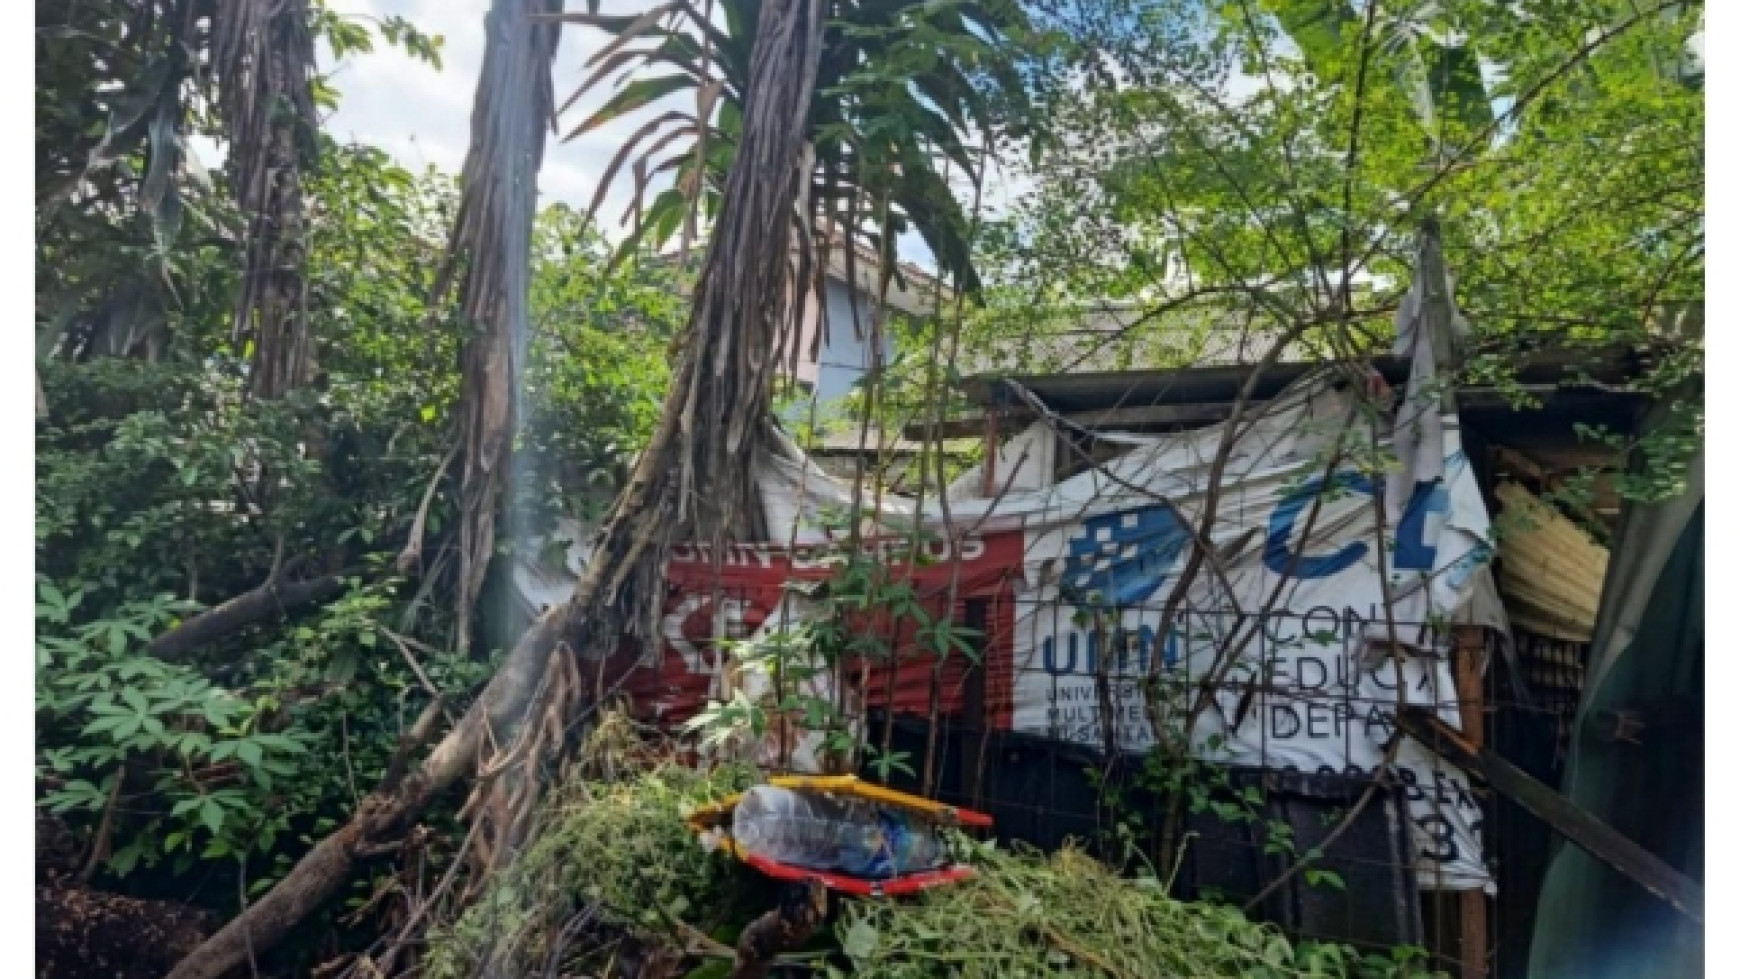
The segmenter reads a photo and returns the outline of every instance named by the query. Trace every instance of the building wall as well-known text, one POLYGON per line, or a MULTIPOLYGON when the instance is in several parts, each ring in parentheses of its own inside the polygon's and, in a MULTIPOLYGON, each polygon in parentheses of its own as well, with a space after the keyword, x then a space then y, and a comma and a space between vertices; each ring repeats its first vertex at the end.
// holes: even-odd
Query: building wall
MULTIPOLYGON (((826 405, 851 393, 853 384, 867 372, 871 364, 870 325, 871 304, 867 297, 858 294, 858 323, 865 336, 859 337, 853 326, 852 297, 844 283, 830 277, 826 282, 825 301, 827 316, 827 333, 821 351, 816 373, 820 404, 826 405)), ((893 337, 885 332, 882 345, 884 364, 893 358, 894 351, 893 337)))

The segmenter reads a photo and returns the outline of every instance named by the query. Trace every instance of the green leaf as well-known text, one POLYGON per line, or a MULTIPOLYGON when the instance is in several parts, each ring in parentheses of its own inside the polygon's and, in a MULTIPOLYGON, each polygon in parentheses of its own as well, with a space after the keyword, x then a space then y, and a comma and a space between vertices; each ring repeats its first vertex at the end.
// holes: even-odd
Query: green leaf
POLYGON ((880 943, 880 933, 869 921, 859 918, 847 931, 841 943, 841 951, 850 958, 857 961, 867 960, 874 956, 880 943))
POLYGON ((214 800, 208 796, 201 800, 199 811, 200 822, 215 836, 220 833, 225 819, 225 813, 222 807, 214 800))
POLYGON ((83 728, 81 733, 87 736, 111 732, 134 715, 124 713, 101 716, 90 722, 83 728))
POLYGON ((143 855, 144 842, 141 840, 127 845, 113 853, 108 862, 110 869, 118 876, 125 876, 131 873, 143 855))
MULTIPOLYGON (((1491 101, 1480 72, 1478 56, 1471 47, 1440 45, 1425 39, 1424 46, 1430 69, 1430 88, 1436 98, 1438 109, 1456 119, 1465 132, 1471 135, 1482 131, 1492 124, 1494 118, 1491 101)), ((1467 137, 1457 138, 1458 144, 1467 137)))
POLYGON ((254 740, 262 745, 287 754, 300 755, 307 753, 307 748, 303 743, 295 738, 279 734, 264 734, 256 736, 254 740))
POLYGON ((663 75, 636 80, 623 87, 620 91, 566 136, 566 140, 573 140, 664 97, 695 87, 695 80, 685 75, 663 75))

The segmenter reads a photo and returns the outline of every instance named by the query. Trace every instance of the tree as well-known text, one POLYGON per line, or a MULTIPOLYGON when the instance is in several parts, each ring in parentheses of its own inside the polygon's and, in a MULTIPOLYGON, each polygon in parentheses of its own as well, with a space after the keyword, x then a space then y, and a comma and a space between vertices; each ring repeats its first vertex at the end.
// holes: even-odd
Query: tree
MULTIPOLYGON (((424 694, 417 673, 388 649, 378 626, 401 629, 415 602, 399 581, 363 573, 384 563, 380 550, 404 536, 424 480, 439 458, 457 340, 451 316, 419 337, 430 269, 442 243, 426 221, 442 207, 442 186, 390 166, 380 152, 326 146, 326 170, 309 184, 310 286, 332 347, 322 388, 268 402, 246 397, 245 365, 224 355, 234 310, 220 301, 204 306, 201 321, 178 323, 173 357, 155 362, 113 356, 45 364, 42 377, 51 408, 37 441, 37 754, 40 800, 88 835, 85 876, 135 894, 213 873, 220 901, 236 893, 238 873, 251 884, 273 878, 296 839, 351 802, 347 773, 380 771, 393 751, 400 697, 417 709, 424 694), (194 636, 195 624, 216 625, 237 595, 254 594, 276 567, 280 573, 262 608, 194 636), (316 467, 300 448, 310 430, 322 434, 331 449, 316 467), (253 494, 261 469, 275 474, 270 500, 253 494)), ((473 683, 479 668, 450 656, 423 655, 423 670, 441 689, 457 692, 473 683)))
POLYGON ((219 102, 229 143, 228 157, 239 210, 248 223, 244 238, 247 253, 237 305, 235 338, 251 348, 249 391, 254 397, 277 399, 306 381, 313 358, 303 268, 306 252, 302 182, 318 142, 313 98, 314 48, 307 0, 280 3, 269 0, 240 0, 219 5, 213 16, 213 58, 220 81, 219 102))
MULTIPOLYGON (((489 672, 489 663, 450 649, 451 603, 434 599, 433 581, 449 581, 456 524, 451 480, 424 496, 452 443, 463 329, 455 302, 428 305, 459 202, 455 179, 401 170, 380 150, 325 142, 305 188, 310 326, 325 350, 318 381, 271 402, 248 397, 246 362, 228 352, 234 306, 221 294, 179 315, 164 358, 51 359, 41 371, 50 413, 37 430, 37 755, 39 805, 62 814, 87 845, 76 859, 95 887, 135 897, 199 891, 205 904, 232 914, 242 879, 251 890, 274 884, 302 853, 301 836, 318 836, 400 757, 400 738, 423 711, 458 711, 489 672), (390 567, 421 513, 429 561, 423 580, 398 578, 390 567), (270 499, 253 494, 261 469, 275 474, 270 499), (301 447, 313 436, 328 447, 315 461, 301 447), (282 570, 275 587, 261 590, 275 565, 282 570)), ((545 209, 533 257, 528 382, 558 394, 536 399, 525 421, 522 472, 537 474, 545 505, 571 512, 591 470, 646 444, 668 374, 663 351, 680 324, 679 301, 655 267, 631 262, 610 273, 596 240, 580 236, 573 212, 545 209)), ((378 866, 345 882, 344 896, 364 901, 382 880, 378 866)), ((355 936, 336 900, 315 919, 333 936, 355 936)), ((240 263, 239 242, 201 250, 214 267, 240 263)), ((300 974, 318 949, 299 941, 285 951, 300 974)))
POLYGON ((479 333, 462 349, 461 428, 461 522, 455 602, 456 646, 469 649, 473 609, 494 551, 498 499, 507 474, 516 418, 515 405, 528 328, 531 241, 536 205, 536 174, 542 161, 545 127, 553 106, 550 73, 558 36, 555 25, 534 23, 538 16, 560 10, 560 0, 497 0, 485 20, 488 43, 474 107, 472 140, 462 179, 464 189, 449 262, 465 271, 460 293, 463 314, 479 333))
MULTIPOLYGON (((546 611, 513 648, 476 701, 416 770, 399 782, 386 781, 361 804, 348 823, 318 843, 279 883, 175 968, 174 978, 215 977, 245 961, 251 950, 270 946, 343 884, 362 850, 400 830, 469 769, 492 734, 504 754, 484 762, 505 777, 481 786, 472 809, 485 823, 490 855, 511 849, 523 826, 544 757, 563 748, 574 663, 557 649, 614 646, 624 627, 643 627, 660 601, 664 552, 677 533, 720 543, 731 531, 748 495, 750 466, 770 397, 774 332, 784 326, 791 281, 786 263, 758 261, 756 256, 788 254, 791 210, 800 198, 803 112, 812 95, 822 27, 816 4, 785 0, 765 5, 751 68, 742 135, 696 291, 681 358, 659 425, 599 535, 594 557, 570 601, 546 611)), ((537 28, 522 18, 520 45, 537 28)), ((489 90, 480 84, 479 104, 488 104, 489 90)))
MULTIPOLYGON (((1253 378, 1280 358, 1363 366, 1391 345, 1400 292, 1436 263, 1456 271, 1456 302, 1478 331, 1461 377, 1511 387, 1529 355, 1545 347, 1597 355, 1618 344, 1655 358, 1635 389, 1664 397, 1702 367, 1702 335, 1663 327, 1663 299, 1700 302, 1703 242, 1701 145, 1702 98, 1677 69, 1699 13, 1680 4, 1407 4, 1396 17, 1385 4, 1134 2, 1062 15, 1081 47, 1055 99, 1070 107, 1054 116, 1057 148, 1037 175, 1039 188, 987 248, 986 264, 1006 273, 1005 305, 1042 314, 990 321, 977 344, 1036 343, 1028 328, 1063 307, 1120 299, 1126 325, 1102 334, 1102 345, 1138 358, 1173 334, 1209 326, 1258 365, 1253 378), (1429 10, 1434 35, 1413 29, 1429 10)), ((1657 479, 1620 485, 1633 498, 1676 492, 1701 428, 1701 405, 1684 404, 1677 431, 1620 445, 1646 457, 1657 479)), ((1229 413, 1208 478, 1212 490, 1192 528, 1201 540, 1213 532, 1222 472, 1249 408, 1249 383, 1229 413)), ((1153 730, 1162 731, 1165 691, 1157 669, 1142 686, 1153 730)), ((1239 645, 1218 646, 1206 692, 1241 660, 1239 645)), ((1181 837, 1181 813, 1174 801, 1162 837, 1161 864, 1181 837)), ((1213 559, 1199 546, 1175 581, 1187 588, 1213 559)), ((1183 744, 1210 701, 1191 693, 1183 744)), ((1385 449, 1358 463, 1370 472, 1391 471, 1395 461, 1385 449)), ((1157 633, 1167 634, 1180 610, 1174 601, 1162 613, 1157 633)), ((1365 412, 1390 412, 1374 399, 1365 412)))
POLYGON ((181 94, 191 68, 192 5, 169 1, 152 3, 38 4, 36 43, 37 357, 81 358, 109 354, 158 357, 167 352, 171 314, 210 301, 209 252, 195 248, 171 257, 168 246, 185 235, 184 224, 193 224, 199 236, 216 236, 210 206, 218 201, 185 149, 187 109, 181 94))
POLYGON ((1381 3, 1352 8, 1304 2, 1209 4, 1186 0, 1131 0, 1113 18, 1069 22, 1085 48, 1073 88, 1055 94, 1071 106, 1055 116, 1062 146, 1038 173, 1039 191, 1001 231, 987 260, 1003 269, 1010 299, 1031 308, 1072 301, 1127 299, 1130 325, 1107 342, 1135 345, 1176 328, 1181 317, 1346 358, 1384 346, 1396 294, 1409 278, 1409 239, 1426 216, 1438 217, 1464 314, 1479 328, 1480 349, 1466 367, 1469 376, 1502 385, 1522 352, 1546 346, 1648 348, 1659 359, 1639 388, 1664 392, 1701 364, 1702 340, 1663 328, 1663 306, 1702 299, 1702 144, 1703 96, 1682 65, 1687 38, 1700 27, 1700 11, 1691 5, 1437 4, 1390 16, 1381 3), (1486 65, 1481 85, 1470 74, 1471 59, 1486 65))
MULTIPOLYGON (((811 159, 800 228, 825 248, 829 232, 864 242, 875 254, 892 259, 894 238, 910 228, 921 236, 945 273, 970 292, 977 290, 965 213, 943 174, 945 165, 970 182, 979 166, 968 136, 1018 137, 1028 123, 1027 87, 1020 70, 1037 47, 1020 3, 940 4, 828 0, 823 11, 826 24, 814 95, 805 113, 811 159)), ((669 0, 638 16, 563 15, 564 20, 602 29, 611 39, 587 64, 593 71, 563 107, 573 105, 614 77, 617 89, 568 134, 571 139, 679 93, 694 93, 695 111, 667 110, 645 121, 618 149, 597 189, 591 209, 595 213, 626 167, 635 177, 627 217, 634 218, 625 248, 644 240, 660 246, 682 230, 685 242, 693 237, 695 210, 714 218, 740 135, 759 5, 755 0, 719 0, 700 9, 689 0, 669 0), (648 199, 652 180, 671 173, 676 185, 648 199)))
POLYGON ((174 355, 177 324, 207 322, 207 304, 230 305, 230 353, 255 361, 255 384, 267 398, 282 393, 290 376, 285 358, 310 347, 303 323, 311 314, 302 291, 303 187, 318 152, 315 109, 333 105, 333 90, 313 72, 313 41, 325 37, 337 58, 372 49, 376 35, 438 65, 440 42, 396 16, 380 20, 374 29, 331 13, 321 0, 286 3, 153 0, 144 3, 38 4, 36 149, 37 359, 127 355, 158 359, 174 355), (197 134, 226 144, 230 174, 208 174, 189 142, 197 134), (239 296, 231 294, 237 272, 242 275, 239 296))

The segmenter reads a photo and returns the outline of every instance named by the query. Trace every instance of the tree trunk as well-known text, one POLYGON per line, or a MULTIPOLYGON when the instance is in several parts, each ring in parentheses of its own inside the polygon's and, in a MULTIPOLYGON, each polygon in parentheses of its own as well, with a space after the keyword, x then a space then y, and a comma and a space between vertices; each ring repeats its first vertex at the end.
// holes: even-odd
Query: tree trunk
POLYGON ((254 398, 277 399, 305 382, 312 362, 304 270, 306 252, 302 173, 314 156, 316 115, 310 86, 315 63, 307 0, 225 0, 214 15, 214 63, 219 77, 221 106, 230 143, 229 158, 237 204, 248 222, 244 279, 237 300, 232 339, 252 345, 249 391, 254 398))
POLYGON ((533 22, 537 16, 560 13, 562 0, 496 0, 486 20, 486 52, 473 109, 470 146, 462 175, 463 193, 450 259, 467 262, 461 297, 462 315, 475 331, 462 349, 460 411, 462 456, 458 586, 455 597, 456 649, 468 650, 473 630, 474 607, 493 553, 498 500, 508 487, 520 376, 527 335, 530 286, 530 250, 537 203, 537 178, 554 103, 551 70, 559 36, 558 24, 533 22))
POLYGON ((306 581, 282 582, 274 579, 190 618, 154 639, 147 648, 147 653, 167 661, 176 661, 197 647, 278 613, 323 600, 342 591, 346 580, 340 575, 327 575, 306 581))

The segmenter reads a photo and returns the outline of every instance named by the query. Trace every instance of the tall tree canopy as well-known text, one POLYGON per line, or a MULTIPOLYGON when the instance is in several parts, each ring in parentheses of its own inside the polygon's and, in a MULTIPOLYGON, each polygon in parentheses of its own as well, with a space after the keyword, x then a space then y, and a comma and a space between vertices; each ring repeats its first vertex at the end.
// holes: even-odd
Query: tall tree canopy
MULTIPOLYGON (((946 179, 948 168, 970 181, 982 163, 974 144, 991 138, 1006 147, 1032 124, 1023 69, 1041 52, 1027 14, 1019 3, 955 4, 829 0, 822 7, 826 25, 814 94, 806 109, 809 179, 799 220, 807 233, 849 235, 887 258, 894 256, 894 238, 910 229, 920 234, 942 270, 972 292, 978 288, 964 208, 946 179)), ((739 141, 760 3, 755 0, 669 0, 638 15, 565 14, 562 19, 600 29, 609 40, 586 62, 590 73, 564 106, 593 101, 599 91, 609 92, 568 135, 571 139, 620 118, 647 116, 617 150, 600 181, 592 207, 595 212, 619 179, 634 177, 624 218, 632 224, 627 246, 646 238, 656 244, 694 233, 694 214, 717 215, 726 174, 739 141), (680 94, 693 96, 694 108, 651 113, 649 106, 680 94), (675 185, 654 195, 648 185, 663 174, 673 175, 675 185)))
MULTIPOLYGON (((1502 383, 1521 351, 1548 346, 1648 348, 1659 358, 1641 389, 1667 391, 1702 364, 1701 329, 1681 329, 1702 298, 1704 233, 1701 69, 1687 44, 1703 23, 1698 4, 1448 2, 1397 6, 1288 0, 1224 4, 1182 0, 1124 0, 1112 5, 1074 5, 1059 17, 1082 46, 1049 115, 1055 149, 1035 172, 1037 188, 983 244, 1002 296, 980 339, 986 348, 1013 330, 1055 331, 1057 306, 1120 300, 1128 328, 1103 339, 1137 351, 1172 332, 1208 329, 1294 338, 1323 353, 1365 351, 1387 342, 1396 297, 1409 281, 1412 235, 1428 215, 1439 221, 1463 312, 1476 326, 1482 353, 1467 366, 1473 374, 1502 383)), ((1688 411, 1683 432, 1702 424, 1688 411)))

